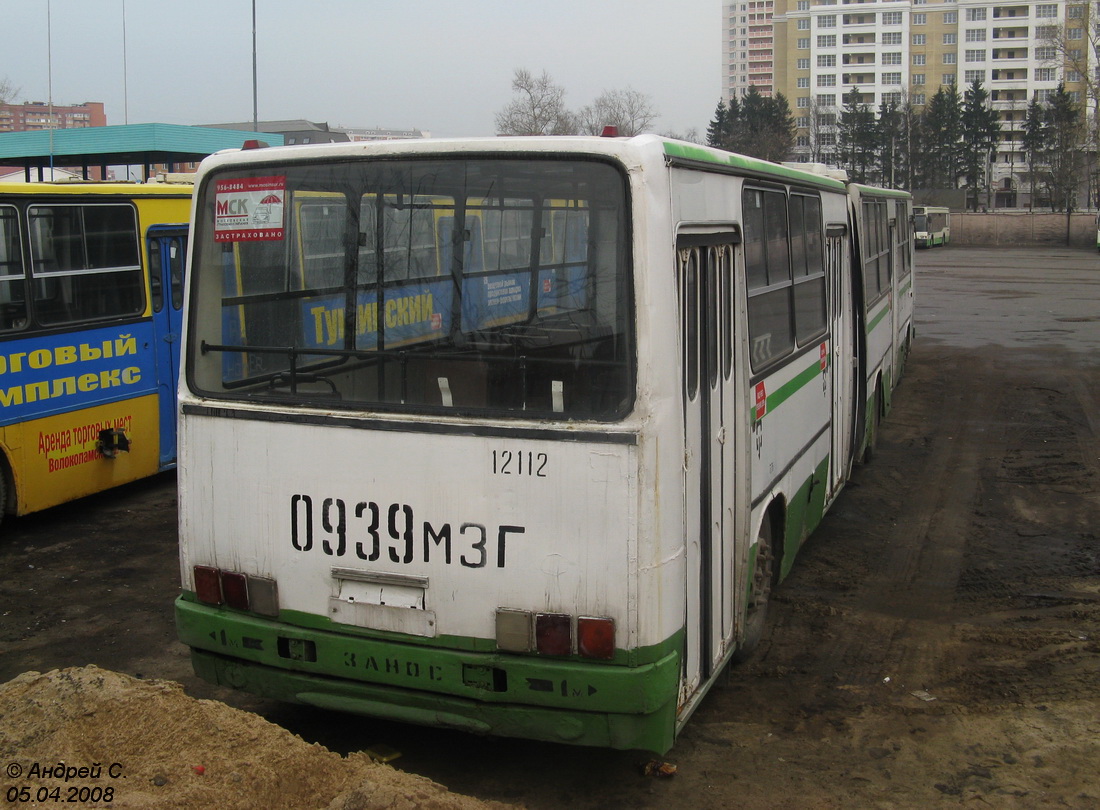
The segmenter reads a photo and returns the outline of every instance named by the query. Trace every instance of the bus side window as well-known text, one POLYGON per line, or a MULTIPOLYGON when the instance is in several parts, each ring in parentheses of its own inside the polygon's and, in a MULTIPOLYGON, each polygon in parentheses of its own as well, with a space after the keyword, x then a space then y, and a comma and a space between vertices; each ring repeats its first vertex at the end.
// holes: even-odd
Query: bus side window
POLYGON ((14 207, 4 206, 0 208, 0 331, 8 331, 25 327, 27 322, 26 308, 25 275, 22 262, 21 246, 17 212, 14 207))
POLYGON ((795 327, 798 345, 804 345, 824 332, 826 321, 825 279, 822 250, 822 226, 821 203, 819 198, 792 194, 789 201, 794 289, 795 327))
POLYGON ((743 194, 743 209, 745 240, 746 282, 748 293, 748 315, 750 350, 753 369, 758 370, 790 352, 794 348, 791 296, 792 285, 790 265, 786 196, 781 192, 746 189, 743 194))
POLYGON ((43 325, 49 325, 138 315, 144 308, 144 292, 136 214, 132 205, 109 205, 75 205, 33 206, 29 209, 36 320, 43 325))

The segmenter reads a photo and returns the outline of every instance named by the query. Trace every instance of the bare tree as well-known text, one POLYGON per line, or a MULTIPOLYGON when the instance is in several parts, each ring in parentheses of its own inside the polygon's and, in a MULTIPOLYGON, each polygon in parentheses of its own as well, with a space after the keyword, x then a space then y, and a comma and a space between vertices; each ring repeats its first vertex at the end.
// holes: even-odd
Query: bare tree
POLYGON ((501 135, 555 135, 576 134, 575 117, 564 106, 565 89, 554 82, 546 71, 537 78, 526 69, 516 69, 511 83, 515 96, 496 116, 497 133, 501 135))
MULTIPOLYGON (((1042 62, 1047 65, 1063 72, 1058 78, 1062 83, 1082 83, 1084 88, 1084 97, 1081 101, 1085 119, 1082 134, 1081 151, 1090 167, 1092 158, 1100 147, 1100 72, 1095 67, 1100 56, 1100 25, 1095 24, 1084 14, 1087 7, 1079 8, 1080 17, 1068 19, 1065 24, 1040 25, 1036 29, 1036 36, 1042 43, 1043 47, 1036 49, 1042 62)), ((1090 202, 1093 195, 1092 188, 1094 179, 1091 169, 1086 169, 1090 202)))
POLYGON ((837 115, 830 109, 819 103, 816 96, 810 98, 807 110, 808 125, 809 159, 810 163, 831 163, 835 158, 835 150, 837 126, 837 115))
POLYGON ((662 136, 670 139, 699 144, 706 144, 705 138, 701 136, 697 128, 691 127, 682 132, 672 131, 667 131, 659 133, 662 136))
POLYGON ((602 133, 605 126, 615 126, 621 136, 633 136, 646 131, 657 117, 657 113, 649 96, 629 88, 625 90, 615 90, 605 91, 590 105, 583 108, 578 115, 581 134, 598 135, 602 133))
POLYGON ((10 102, 20 91, 20 89, 16 87, 5 77, 0 79, 0 104, 10 102))

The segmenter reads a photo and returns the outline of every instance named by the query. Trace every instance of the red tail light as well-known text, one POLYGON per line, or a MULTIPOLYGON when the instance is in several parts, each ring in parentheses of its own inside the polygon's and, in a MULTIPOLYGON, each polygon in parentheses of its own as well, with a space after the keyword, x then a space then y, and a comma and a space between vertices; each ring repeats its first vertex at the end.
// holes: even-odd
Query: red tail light
POLYGON ((249 610, 249 604, 247 583, 245 575, 240 573, 222 571, 220 576, 222 592, 226 603, 230 608, 241 610, 249 610))
POLYGON ((545 655, 569 655, 572 651, 571 619, 569 615, 563 614, 537 614, 535 624, 536 648, 539 653, 545 655))
POLYGON ((222 602, 221 581, 218 568, 208 566, 196 565, 193 569, 196 595, 201 602, 219 606, 222 602))
POLYGON ((579 617, 577 621, 578 651, 581 656, 591 658, 608 660, 614 657, 615 647, 615 640, 614 623, 612 619, 605 618, 579 617))

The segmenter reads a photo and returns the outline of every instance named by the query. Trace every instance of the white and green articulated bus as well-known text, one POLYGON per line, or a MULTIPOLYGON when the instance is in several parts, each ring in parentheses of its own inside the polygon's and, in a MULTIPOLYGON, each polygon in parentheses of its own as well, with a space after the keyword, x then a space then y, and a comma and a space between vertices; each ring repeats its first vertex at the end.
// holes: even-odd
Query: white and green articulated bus
POLYGON ((342 144, 249 150, 213 156, 201 166, 194 203, 179 440, 180 539, 183 592, 177 602, 177 627, 201 678, 265 696, 368 716, 505 736, 665 752, 726 664, 748 655, 761 637, 769 595, 872 443, 908 342, 912 305, 909 198, 699 146, 643 135, 636 138, 507 138, 342 144))

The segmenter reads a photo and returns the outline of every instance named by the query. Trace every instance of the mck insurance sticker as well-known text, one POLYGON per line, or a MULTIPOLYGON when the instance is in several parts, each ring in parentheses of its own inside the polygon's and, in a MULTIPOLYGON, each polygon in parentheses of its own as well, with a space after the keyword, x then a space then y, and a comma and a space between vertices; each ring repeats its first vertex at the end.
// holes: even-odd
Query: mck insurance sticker
POLYGON ((270 240, 281 240, 284 236, 284 207, 286 179, 284 175, 216 181, 215 241, 224 242, 270 240))

